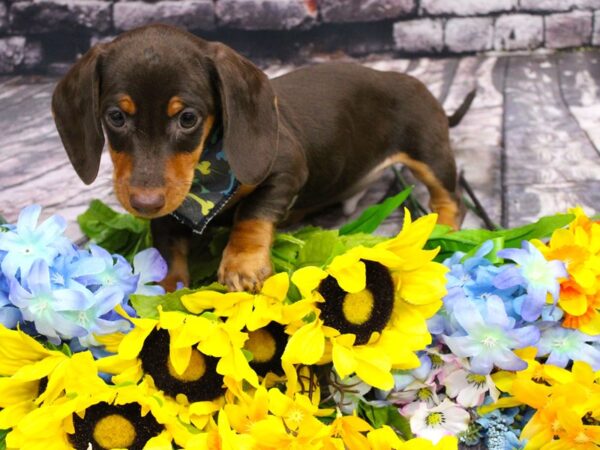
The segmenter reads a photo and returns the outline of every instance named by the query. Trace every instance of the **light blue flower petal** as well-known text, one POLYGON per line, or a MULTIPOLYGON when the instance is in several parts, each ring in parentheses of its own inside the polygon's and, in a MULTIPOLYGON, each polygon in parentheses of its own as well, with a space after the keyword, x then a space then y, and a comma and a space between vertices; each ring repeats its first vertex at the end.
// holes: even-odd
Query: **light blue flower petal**
POLYGON ((96 275, 101 273, 105 268, 105 264, 103 260, 99 258, 87 255, 89 256, 79 257, 73 264, 73 268, 70 274, 71 278, 77 278, 85 276, 96 275))
POLYGON ((50 274, 48 265, 43 259, 38 259, 32 264, 26 280, 26 285, 33 294, 47 293, 51 291, 50 278, 50 274))
POLYGON ((549 269, 551 270, 555 278, 567 278, 568 276, 568 272, 567 272, 565 264, 561 261, 557 260, 553 260, 548 262, 549 269))
POLYGON ((33 298, 32 294, 21 286, 19 282, 15 279, 9 280, 10 286, 9 298, 10 302, 16 306, 21 308, 25 308, 29 305, 29 301, 33 298))
POLYGON ((473 303, 472 301, 466 299, 462 299, 456 302, 453 313, 455 319, 465 331, 469 334, 477 333, 486 326, 482 317, 477 307, 473 303))
POLYGON ((496 366, 502 369, 512 371, 519 371, 523 370, 527 368, 527 363, 518 357, 511 351, 507 349, 497 349, 493 354, 493 359, 496 366))
MULTIPOLYGON (((81 337, 86 335, 90 332, 83 327, 70 320, 63 315, 58 313, 53 315, 51 327, 52 325, 56 329, 61 336, 67 339, 71 339, 73 337, 81 337)), ((36 329, 37 327, 37 321, 36 323, 36 329)))
POLYGON ((0 308, 0 323, 7 328, 11 329, 15 329, 18 322, 22 321, 22 316, 19 309, 11 306, 8 306, 0 308))
POLYGON ((487 375, 492 372, 493 366, 493 362, 492 355, 488 352, 486 353, 482 353, 470 359, 471 369, 472 372, 481 375, 487 375))
POLYGON ((82 291, 71 289, 59 289, 53 291, 54 300, 52 304, 52 309, 55 311, 84 311, 91 307, 94 303, 94 299, 91 294, 85 295, 82 291))
POLYGON ((493 325, 498 325, 504 329, 511 328, 514 324, 514 319, 508 317, 506 313, 505 307, 503 302, 497 295, 492 295, 487 299, 486 306, 487 312, 486 319, 486 323, 493 325))
POLYGON ((507 331, 507 335, 514 340, 513 348, 522 348, 530 346, 537 344, 540 339, 540 333, 539 329, 535 326, 531 325, 520 328, 507 331))
POLYGON ((511 260, 515 262, 521 266, 529 260, 529 254, 526 250, 514 248, 508 248, 497 251, 497 255, 501 258, 511 260))
POLYGON ((153 248, 148 248, 136 254, 133 261, 134 273, 140 273, 140 284, 145 284, 149 282, 158 282, 163 280, 167 273, 168 268, 166 262, 157 249, 153 248))
POLYGON ((528 293, 523 302, 521 310, 521 316, 525 321, 532 322, 539 318, 541 314, 543 308, 546 303, 546 296, 547 292, 545 289, 541 289, 534 287, 530 286, 528 289, 528 293))
POLYGON ((27 238, 34 231, 36 226, 42 209, 40 205, 34 204, 28 206, 21 210, 17 221, 16 228, 16 232, 21 236, 27 238))
POLYGON ((514 266, 507 265, 503 271, 501 272, 494 278, 493 283, 494 286, 499 289, 507 289, 515 286, 524 285, 526 282, 519 270, 514 266))
POLYGON ((549 364, 564 368, 566 367, 570 360, 569 356, 566 354, 562 352, 558 351, 553 351, 548 357, 545 364, 549 364))
POLYGON ((150 285, 138 284, 138 287, 135 293, 136 295, 153 296, 157 296, 164 295, 165 291, 163 287, 159 285, 150 285))
POLYGON ((450 349, 452 353, 457 356, 462 357, 469 357, 477 355, 481 353, 483 349, 482 345, 469 336, 460 336, 454 337, 443 335, 443 339, 445 343, 450 349))
POLYGON ((122 291, 119 288, 112 286, 109 287, 101 288, 94 296, 97 315, 99 317, 107 313, 112 310, 124 300, 122 291))
POLYGON ((41 242, 48 244, 53 244, 59 242, 53 242, 65 231, 67 224, 66 220, 61 216, 52 216, 45 220, 36 230, 36 234, 41 242))
POLYGON ((591 366, 594 371, 600 370, 600 350, 599 350, 588 344, 582 344, 573 352, 572 359, 575 360, 579 360, 585 362, 591 366))

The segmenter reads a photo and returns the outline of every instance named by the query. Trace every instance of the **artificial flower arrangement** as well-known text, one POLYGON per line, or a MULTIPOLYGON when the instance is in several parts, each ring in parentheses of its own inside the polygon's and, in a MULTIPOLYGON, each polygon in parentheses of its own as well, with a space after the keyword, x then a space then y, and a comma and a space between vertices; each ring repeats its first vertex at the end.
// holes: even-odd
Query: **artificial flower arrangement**
POLYGON ((517 229, 496 231, 470 230, 455 232, 435 225, 434 214, 413 220, 407 210, 401 232, 391 239, 370 233, 409 194, 403 193, 369 210, 356 221, 337 231, 309 228, 277 236, 272 252, 276 274, 267 280, 259 293, 228 293, 222 286, 211 282, 226 231, 217 231, 192 265, 193 287, 166 294, 156 283, 166 275, 166 263, 149 244, 147 225, 130 216, 117 214, 97 201, 79 220, 83 230, 96 242, 83 250, 64 238, 65 220, 55 216, 38 225, 39 206, 25 207, 15 225, 0 225, 0 431, 0 448, 45 449, 172 449, 453 449, 474 446, 492 449, 596 449, 600 443, 600 224, 578 209, 517 229))

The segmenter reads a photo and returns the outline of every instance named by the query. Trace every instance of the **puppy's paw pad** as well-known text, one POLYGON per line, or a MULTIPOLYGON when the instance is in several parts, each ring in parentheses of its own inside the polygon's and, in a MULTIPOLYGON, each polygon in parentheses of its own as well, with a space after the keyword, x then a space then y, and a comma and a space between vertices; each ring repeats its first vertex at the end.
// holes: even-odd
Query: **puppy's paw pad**
POLYGON ((219 282, 227 286, 230 291, 246 291, 255 293, 261 290, 263 282, 272 274, 272 268, 267 252, 267 259, 262 254, 228 254, 224 255, 219 270, 219 282))

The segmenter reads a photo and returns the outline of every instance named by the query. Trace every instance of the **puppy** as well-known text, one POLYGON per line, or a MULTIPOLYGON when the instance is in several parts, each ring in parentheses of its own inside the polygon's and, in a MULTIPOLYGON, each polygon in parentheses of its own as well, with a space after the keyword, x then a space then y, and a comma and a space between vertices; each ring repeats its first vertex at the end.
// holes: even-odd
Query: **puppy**
POLYGON ((114 191, 122 206, 134 215, 151 219, 154 242, 169 262, 170 270, 164 285, 172 291, 178 282, 189 283, 187 264, 188 240, 194 227, 199 233, 214 216, 228 210, 235 213, 231 232, 219 269, 219 280, 233 290, 257 290, 271 272, 270 249, 276 225, 289 217, 298 217, 353 196, 380 175, 381 171, 393 163, 404 163, 429 190, 432 210, 439 214, 439 222, 457 228, 462 220, 455 161, 449 143, 448 126, 457 123, 471 104, 471 94, 451 119, 423 84, 409 75, 376 71, 351 63, 331 63, 304 68, 271 80, 253 64, 223 44, 205 41, 173 26, 153 25, 126 32, 110 43, 93 46, 55 87, 52 104, 55 122, 67 154, 79 177, 88 185, 96 178, 106 135, 114 169, 114 191), (196 192, 192 186, 200 181, 207 182, 196 192), (211 183, 218 189, 214 192, 205 187, 211 183), (204 160, 210 146, 211 160, 204 160))

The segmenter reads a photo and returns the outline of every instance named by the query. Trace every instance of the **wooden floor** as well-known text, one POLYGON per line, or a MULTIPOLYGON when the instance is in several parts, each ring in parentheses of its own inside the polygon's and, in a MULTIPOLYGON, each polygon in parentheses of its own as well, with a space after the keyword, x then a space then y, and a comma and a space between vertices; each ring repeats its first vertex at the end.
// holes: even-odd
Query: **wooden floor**
MULTIPOLYGON (((585 51, 540 55, 494 56, 471 56, 462 58, 405 60, 381 57, 366 59, 363 63, 376 69, 406 72, 422 80, 451 114, 471 89, 477 85, 478 94, 470 110, 460 125, 451 130, 451 137, 460 167, 493 220, 503 226, 516 226, 579 204, 589 212, 600 212, 600 51, 585 51)), ((0 78, 0 214, 14 222, 20 209, 33 202, 44 206, 44 216, 59 212, 70 221, 68 235, 74 239, 81 235, 74 220, 94 197, 116 206, 111 185, 111 168, 106 153, 103 158, 99 177, 93 185, 85 186, 78 178, 69 163, 54 126, 49 105, 55 79, 23 77, 0 78)), ((391 173, 379 181, 360 202, 355 215, 366 205, 381 200, 395 179, 391 173)), ((335 225, 348 220, 341 207, 331 209, 313 220, 320 225, 335 225)), ((271 77, 290 71, 292 66, 278 66, 265 69, 271 77)), ((399 221, 395 215, 382 231, 390 233, 397 229, 399 221)), ((481 222, 470 214, 464 224, 468 227, 479 227, 481 222)))

